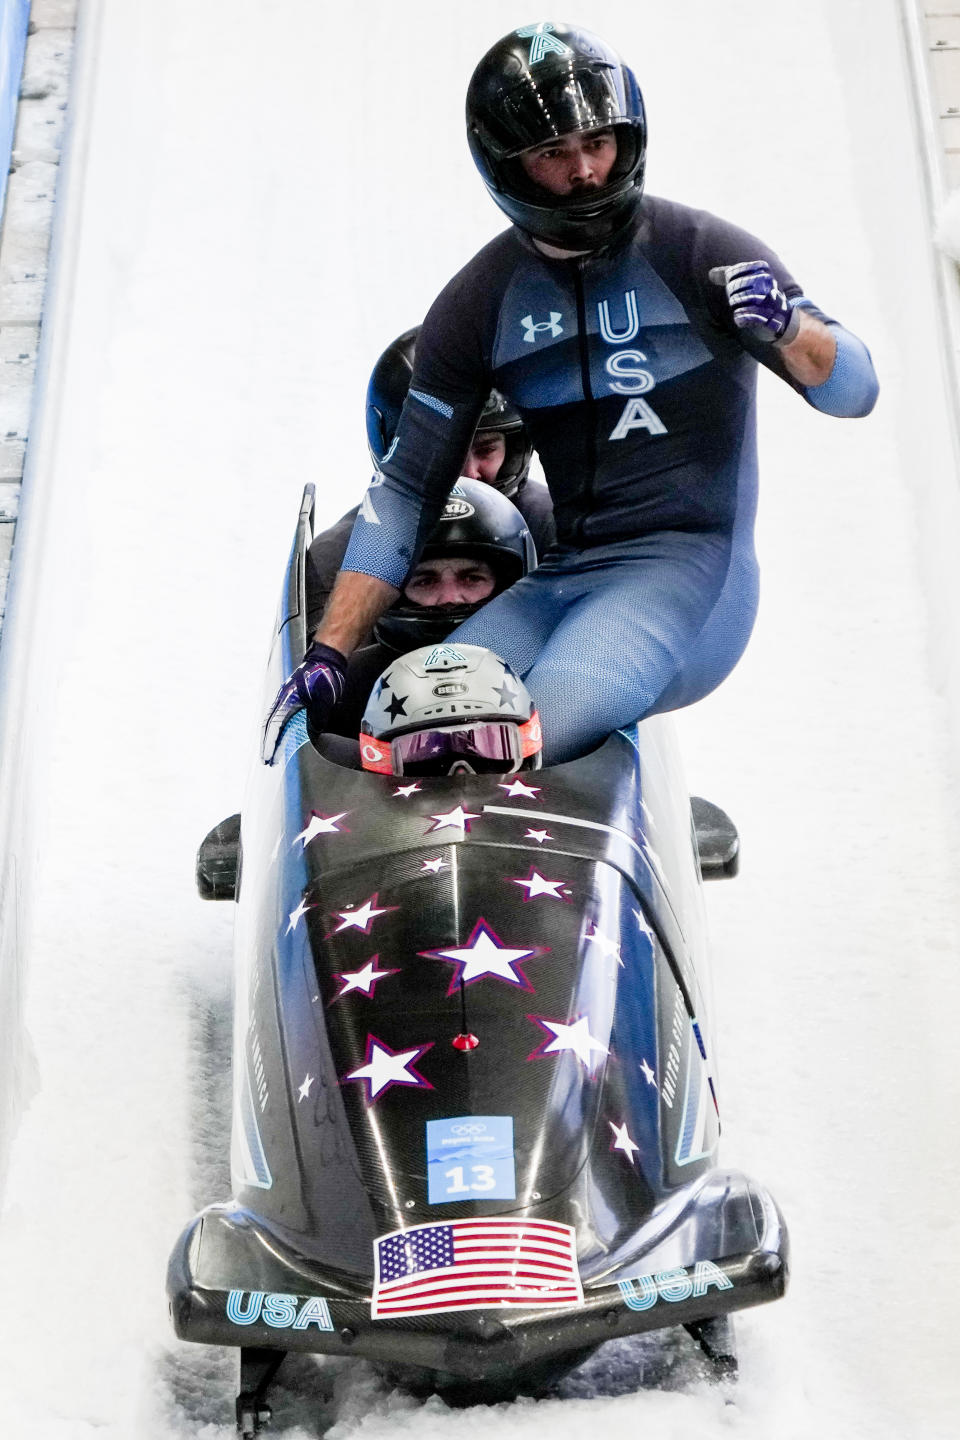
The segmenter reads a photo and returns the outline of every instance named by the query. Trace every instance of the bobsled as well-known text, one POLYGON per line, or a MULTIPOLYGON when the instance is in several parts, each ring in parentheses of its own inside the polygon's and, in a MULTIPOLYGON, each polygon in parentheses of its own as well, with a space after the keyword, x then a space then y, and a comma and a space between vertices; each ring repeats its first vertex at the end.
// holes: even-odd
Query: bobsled
MULTIPOLYGON (((343 742, 310 733, 302 711, 288 724, 272 763, 255 763, 241 815, 211 831, 197 858, 201 895, 236 900, 231 1198, 209 1205, 186 1227, 169 1260, 168 1293, 175 1332, 184 1340, 240 1348, 239 1429, 252 1437, 268 1417, 267 1389, 286 1352, 365 1357, 397 1380, 462 1401, 540 1393, 607 1340, 664 1327, 685 1326, 721 1376, 736 1369, 729 1315, 783 1295, 788 1276, 788 1232, 769 1191, 717 1159, 721 1119, 700 880, 736 872, 737 834, 721 810, 687 795, 668 719, 658 717, 614 734, 588 756, 532 772, 409 777, 374 774, 344 762, 343 742)), ((312 537, 313 490, 307 487, 291 552, 264 685, 264 712, 305 649, 305 556, 312 537)))

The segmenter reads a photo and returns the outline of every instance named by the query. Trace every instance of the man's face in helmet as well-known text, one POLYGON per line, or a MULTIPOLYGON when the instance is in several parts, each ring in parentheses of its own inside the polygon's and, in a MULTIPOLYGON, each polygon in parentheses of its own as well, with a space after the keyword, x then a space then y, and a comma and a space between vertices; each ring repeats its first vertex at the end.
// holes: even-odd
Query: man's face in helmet
POLYGON ((525 173, 534 183, 554 196, 563 197, 585 190, 602 188, 606 184, 618 152, 617 141, 612 127, 566 135, 524 151, 518 157, 525 173))
POLYGON ((496 578, 490 565, 486 561, 465 556, 422 560, 415 568, 404 586, 403 593, 405 598, 415 604, 430 608, 479 604, 492 595, 496 585, 496 578))
POLYGON ((495 486, 499 471, 506 457, 506 440, 503 432, 494 430, 484 430, 476 432, 461 471, 461 478, 481 481, 495 486))

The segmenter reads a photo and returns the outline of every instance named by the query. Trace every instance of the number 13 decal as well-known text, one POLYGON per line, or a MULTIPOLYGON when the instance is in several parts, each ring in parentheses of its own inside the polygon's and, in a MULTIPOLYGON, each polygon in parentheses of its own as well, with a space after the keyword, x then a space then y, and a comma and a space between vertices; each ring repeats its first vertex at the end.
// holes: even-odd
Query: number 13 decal
POLYGON ((466 1167, 457 1166, 445 1171, 445 1177, 449 1182, 446 1188, 446 1195, 464 1194, 476 1191, 483 1192, 491 1190, 495 1184, 495 1175, 493 1167, 485 1164, 475 1164, 468 1167, 470 1178, 469 1183, 463 1183, 466 1167))

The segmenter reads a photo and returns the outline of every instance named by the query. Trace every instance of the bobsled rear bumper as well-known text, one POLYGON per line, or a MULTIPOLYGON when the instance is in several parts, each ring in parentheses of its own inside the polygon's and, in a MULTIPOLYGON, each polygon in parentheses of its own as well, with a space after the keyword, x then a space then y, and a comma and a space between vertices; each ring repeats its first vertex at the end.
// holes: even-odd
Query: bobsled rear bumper
POLYGON ((784 1295, 788 1276, 788 1243, 784 1223, 771 1196, 741 1176, 726 1173, 724 1189, 738 1221, 730 1227, 711 1217, 710 1234, 742 1242, 744 1209, 752 1218, 755 1243, 749 1249, 689 1254, 691 1206, 684 1211, 680 1222, 635 1247, 629 1259, 618 1252, 615 1272, 584 1283, 584 1304, 542 1311, 503 1306, 397 1319, 372 1319, 369 1293, 357 1293, 357 1282, 287 1248, 250 1213, 232 1205, 211 1206, 192 1222, 175 1247, 168 1270, 168 1293, 174 1328, 181 1339, 203 1343, 358 1356, 389 1365, 408 1365, 476 1380, 523 1369, 568 1351, 594 1346, 617 1336, 694 1322, 773 1300, 784 1295))

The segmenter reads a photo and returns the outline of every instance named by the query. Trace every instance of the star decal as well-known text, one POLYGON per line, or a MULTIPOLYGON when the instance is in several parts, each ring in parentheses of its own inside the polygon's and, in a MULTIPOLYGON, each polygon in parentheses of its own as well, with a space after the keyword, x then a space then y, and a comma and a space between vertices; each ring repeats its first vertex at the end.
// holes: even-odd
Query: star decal
POLYGON ((302 841, 303 850, 317 834, 342 833, 337 822, 343 819, 349 812, 342 812, 333 816, 324 816, 313 811, 305 829, 294 838, 294 844, 298 841, 302 841))
POLYGON ((503 945, 496 934, 484 919, 480 918, 476 922, 465 946, 419 952, 423 958, 437 959, 454 964, 457 968, 446 994, 452 995, 459 987, 487 977, 497 978, 533 993, 533 989, 520 965, 521 961, 547 952, 543 947, 511 948, 503 945))
POLYGON ((548 880, 539 873, 535 867, 531 867, 530 875, 526 878, 505 877, 511 882, 525 888, 527 892, 524 898, 524 902, 543 895, 562 900, 570 900, 570 894, 568 890, 566 894, 561 893, 561 888, 566 883, 562 880, 548 880))
POLYGON ((612 955, 621 967, 625 964, 620 956, 621 943, 602 933, 594 923, 592 932, 585 935, 586 940, 597 945, 605 957, 612 955))
POLYGON ((527 1059, 542 1058, 549 1054, 569 1051, 574 1053, 590 1074, 594 1068, 592 1057, 594 1051, 604 1055, 609 1054, 608 1047, 591 1035, 589 1031, 589 1019, 585 1016, 580 1017, 572 1024, 550 1020, 529 1014, 529 1019, 546 1031, 551 1039, 542 1042, 527 1059))
POLYGON ((398 1052, 368 1033, 364 1065, 342 1077, 344 1081, 362 1080, 368 1085, 367 1102, 372 1104, 389 1086, 398 1085, 433 1089, 432 1085, 413 1068, 416 1061, 432 1047, 433 1042, 398 1052))
POLYGON ((480 818, 479 814, 465 811, 461 804, 450 811, 440 814, 435 814, 431 817, 435 823, 425 832, 429 834, 443 828, 458 828, 466 833, 470 831, 470 823, 473 819, 480 818))
POLYGON ((299 1098, 298 1103, 304 1099, 309 1098, 309 1093, 315 1077, 307 1074, 298 1091, 299 1098))
POLYGON ((346 909, 341 912, 332 912, 339 916, 341 922, 332 933, 336 934, 351 928, 355 928, 369 935, 374 919, 383 914, 399 908, 394 906, 376 908, 379 892, 375 892, 363 905, 354 909, 346 909))
POLYGON ((288 927, 285 934, 289 934, 297 929, 300 920, 310 908, 314 908, 301 900, 300 905, 288 916, 288 927))
POLYGON ((390 674, 381 677, 377 683, 377 687, 373 698, 378 699, 381 697, 385 689, 389 688, 391 680, 390 674))
POLYGON ((508 798, 536 799, 542 787, 535 787, 529 786, 519 779, 514 779, 510 784, 502 783, 497 787, 504 789, 508 798))
POLYGON ((354 990, 360 991, 368 997, 373 997, 377 981, 400 972, 396 969, 382 970, 378 969, 376 964, 380 954, 375 954, 362 969, 351 972, 335 972, 335 977, 344 983, 334 999, 339 1000, 354 990))
POLYGON ((611 1121, 607 1121, 615 1137, 610 1149, 626 1154, 631 1163, 634 1164, 634 1152, 639 1152, 640 1147, 633 1141, 628 1132, 626 1122, 618 1126, 611 1121))
POLYGON ((656 1086, 655 1072, 651 1068, 645 1058, 641 1061, 641 1069, 648 1084, 656 1086))
POLYGON ((545 830, 540 830, 530 829, 525 834, 524 838, 529 838, 535 840, 538 844, 542 844, 547 840, 551 840, 554 838, 545 830))
POLYGON ((409 798, 415 793, 419 792, 421 788, 418 783, 412 782, 411 784, 398 787, 393 793, 394 797, 409 798))
POLYGON ((395 692, 389 706, 384 707, 393 721, 400 715, 406 715, 405 703, 409 696, 400 697, 395 692))
POLYGON ((509 706, 513 708, 514 703, 520 691, 511 688, 505 676, 502 685, 498 687, 493 687, 493 692, 500 697, 500 707, 509 706))
POLYGON ((422 861, 422 872, 428 872, 437 873, 444 868, 449 868, 447 862, 440 857, 422 861))

